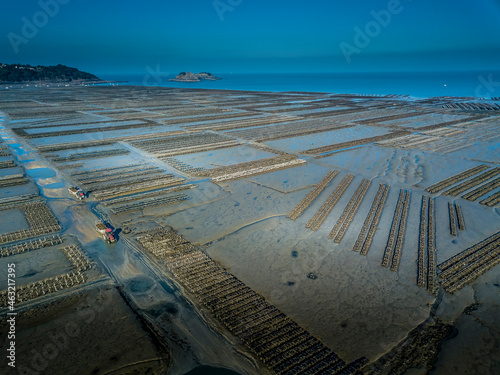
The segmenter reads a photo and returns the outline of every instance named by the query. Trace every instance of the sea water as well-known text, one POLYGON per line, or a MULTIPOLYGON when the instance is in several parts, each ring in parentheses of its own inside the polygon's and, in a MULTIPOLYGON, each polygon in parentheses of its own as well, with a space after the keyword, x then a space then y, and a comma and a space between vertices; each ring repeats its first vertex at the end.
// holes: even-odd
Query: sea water
POLYGON ((368 94, 375 95, 408 95, 414 97, 460 96, 473 97, 500 97, 500 71, 435 72, 360 73, 300 73, 272 74, 212 73, 222 80, 210 81, 205 80, 195 83, 173 82, 168 79, 175 78, 175 74, 151 74, 145 69, 143 74, 103 74, 98 76, 103 80, 128 81, 124 84, 168 87, 240 90, 281 92, 294 91, 337 93, 368 94))

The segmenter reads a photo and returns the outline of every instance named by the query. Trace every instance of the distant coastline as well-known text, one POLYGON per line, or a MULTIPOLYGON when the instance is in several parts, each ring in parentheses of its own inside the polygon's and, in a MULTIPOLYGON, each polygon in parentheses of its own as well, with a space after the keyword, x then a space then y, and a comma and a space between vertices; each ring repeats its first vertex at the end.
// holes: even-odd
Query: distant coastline
POLYGON ((126 80, 102 80, 96 81, 84 80, 62 81, 58 81, 45 80, 41 81, 28 81, 16 82, 0 81, 0 89, 12 87, 12 88, 17 87, 40 86, 50 87, 55 86, 59 87, 62 86, 90 86, 113 85, 122 85, 130 83, 126 80))
POLYGON ((19 83, 23 84, 28 83, 63 83, 74 82, 78 83, 89 82, 102 82, 102 80, 93 74, 81 71, 75 68, 59 64, 55 66, 44 66, 40 65, 36 66, 32 66, 27 64, 8 64, 0 63, 0 84, 13 83, 19 83))

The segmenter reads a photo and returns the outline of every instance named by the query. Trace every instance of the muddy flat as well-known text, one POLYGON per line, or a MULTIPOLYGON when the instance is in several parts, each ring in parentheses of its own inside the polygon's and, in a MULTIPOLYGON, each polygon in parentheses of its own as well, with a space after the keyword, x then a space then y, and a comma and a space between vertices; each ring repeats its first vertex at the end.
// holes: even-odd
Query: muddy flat
POLYGON ((2 302, 2 333, 7 329, 9 264, 16 263, 16 362, 40 373, 67 374, 73 366, 91 374, 141 374, 236 373, 240 374, 361 373, 495 373, 500 367, 499 347, 500 235, 499 111, 480 109, 468 98, 434 98, 347 96, 317 93, 285 93, 174 89, 131 86, 16 88, 1 92, 1 145, 9 154, 0 160, 0 287, 2 302), (26 103, 41 99, 50 105, 36 118, 29 106, 13 106, 17 101, 26 103), (83 189, 83 199, 70 192, 69 187, 83 189), (59 336, 47 350, 46 337, 59 336))

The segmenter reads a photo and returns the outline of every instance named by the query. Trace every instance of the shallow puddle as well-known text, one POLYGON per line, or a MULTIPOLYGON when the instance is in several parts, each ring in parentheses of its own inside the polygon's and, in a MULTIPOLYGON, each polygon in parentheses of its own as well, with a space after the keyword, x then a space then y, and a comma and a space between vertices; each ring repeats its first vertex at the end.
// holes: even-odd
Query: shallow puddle
POLYGON ((65 187, 63 186, 65 185, 61 182, 56 182, 54 183, 48 184, 42 187, 44 189, 57 189, 65 187))
POLYGON ((51 178, 56 176, 56 174, 53 169, 47 168, 34 168, 32 169, 28 169, 27 168, 26 173, 30 176, 37 179, 44 179, 51 178))

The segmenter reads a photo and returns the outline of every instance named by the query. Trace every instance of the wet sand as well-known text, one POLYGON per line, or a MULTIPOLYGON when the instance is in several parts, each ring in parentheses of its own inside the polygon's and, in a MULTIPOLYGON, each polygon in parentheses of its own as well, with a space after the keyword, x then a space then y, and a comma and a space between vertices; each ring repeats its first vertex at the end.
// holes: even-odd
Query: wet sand
MULTIPOLYGON (((128 367, 142 372, 183 374, 199 364, 232 369, 240 373, 264 373, 271 370, 184 288, 183 280, 177 280, 162 261, 151 255, 135 241, 143 230, 168 225, 193 244, 202 247, 208 255, 349 363, 363 356, 369 361, 363 372, 388 373, 395 359, 380 367, 377 360, 408 340, 408 333, 418 327, 444 322, 454 327, 454 334, 441 340, 433 373, 495 373, 500 365, 498 342, 500 266, 494 267, 452 294, 439 287, 436 295, 417 285, 421 196, 431 196, 435 206, 435 262, 436 266, 499 231, 499 207, 482 205, 480 201, 499 192, 498 186, 476 201, 425 191, 430 185, 482 164, 494 169, 500 161, 498 150, 490 145, 497 135, 489 123, 500 124, 499 112, 444 109, 442 99, 417 100, 410 98, 356 98, 323 94, 242 93, 229 91, 100 87, 83 88, 11 90, 8 100, 31 100, 32 95, 45 95, 46 101, 63 104, 68 96, 79 100, 71 115, 57 111, 43 119, 31 116, 31 110, 4 108, 16 121, 4 119, 2 137, 29 180, 27 184, 0 189, 0 199, 38 191, 62 226, 61 235, 76 238, 95 265, 84 286, 106 279, 109 297, 123 304, 123 324, 130 329, 120 333, 124 339, 97 338, 100 346, 86 345, 90 353, 107 346, 116 346, 116 356, 99 357, 99 373, 112 373, 128 367), (258 168, 261 160, 283 154, 306 160, 302 165, 217 183, 199 176, 198 169, 231 168, 226 170, 258 168), (380 265, 386 249, 401 188, 412 193, 396 272, 380 265), (367 255, 352 251, 381 184, 388 184, 389 191, 367 255), (364 178, 372 182, 339 243, 328 238, 364 178), (354 177, 316 232, 306 227, 310 219, 350 174, 354 177), (286 217, 332 169, 339 172, 296 221, 286 217), (178 185, 193 184, 193 188, 169 194, 139 181, 154 181, 166 178, 180 178, 178 185), (450 231, 449 202, 461 205, 467 228, 454 236, 450 231), (117 230, 118 244, 106 246, 93 227, 97 219, 105 221, 117 230), (79 201, 67 193, 68 186, 92 186, 87 200, 79 201), (112 183, 130 190, 103 200, 95 198, 112 183), (459 135, 475 126, 486 135, 481 141, 459 135), (120 343, 137 336, 146 342, 140 351, 120 343), (313 109, 316 100, 329 100, 337 110, 313 109), (245 113, 245 117, 233 118, 217 109, 230 108, 245 113), (456 151, 443 143, 453 136, 462 137, 456 151), (165 204, 159 198, 183 193, 184 199, 165 204), (314 149, 332 146, 340 149, 320 156, 314 149), (404 146, 414 131, 422 138, 412 146, 404 146), (125 213, 113 214, 113 207, 133 204, 125 213), (126 129, 109 131, 92 130, 102 126, 118 126, 126 129), (299 125, 305 119, 312 121, 307 135, 299 125), (124 150, 121 156, 100 156, 110 150, 124 150), (144 119, 152 122, 150 127, 133 128, 144 119), (116 136, 118 141, 97 146, 91 142, 112 140, 116 136), (270 104, 253 111, 251 102, 270 104), (471 342, 479 356, 466 353, 471 342), (301 111, 295 111, 294 101, 301 99, 301 111), (275 109, 287 120, 275 121, 275 109), (39 146, 58 146, 52 151, 45 151, 39 146), (138 174, 149 168, 158 168, 147 175, 138 174), (397 117, 415 110, 415 117, 397 117), (223 143, 234 138, 240 145, 223 143), (201 133, 190 129, 203 125, 201 133), (100 106, 89 111, 88 103, 100 106), (423 109, 431 113, 417 115, 423 109)), ((72 316, 59 305, 84 298, 70 289, 44 298, 49 307, 43 312, 39 298, 24 304, 27 317, 32 309, 40 320, 29 320, 21 334, 27 335, 38 326, 57 326, 72 316)), ((0 259, 26 264, 26 271, 18 271, 26 284, 35 282, 29 261, 39 253, 52 265, 38 272, 41 279, 71 270, 61 253, 48 248, 0 259)), ((52 374, 63 373, 68 364, 58 357, 52 374)), ((23 229, 23 217, 18 217, 4 231, 23 229)), ((88 286, 83 295, 95 297, 97 292, 88 286)), ((417 361, 413 366, 424 369, 434 365, 417 361)), ((106 313, 96 327, 114 319, 106 313)))

